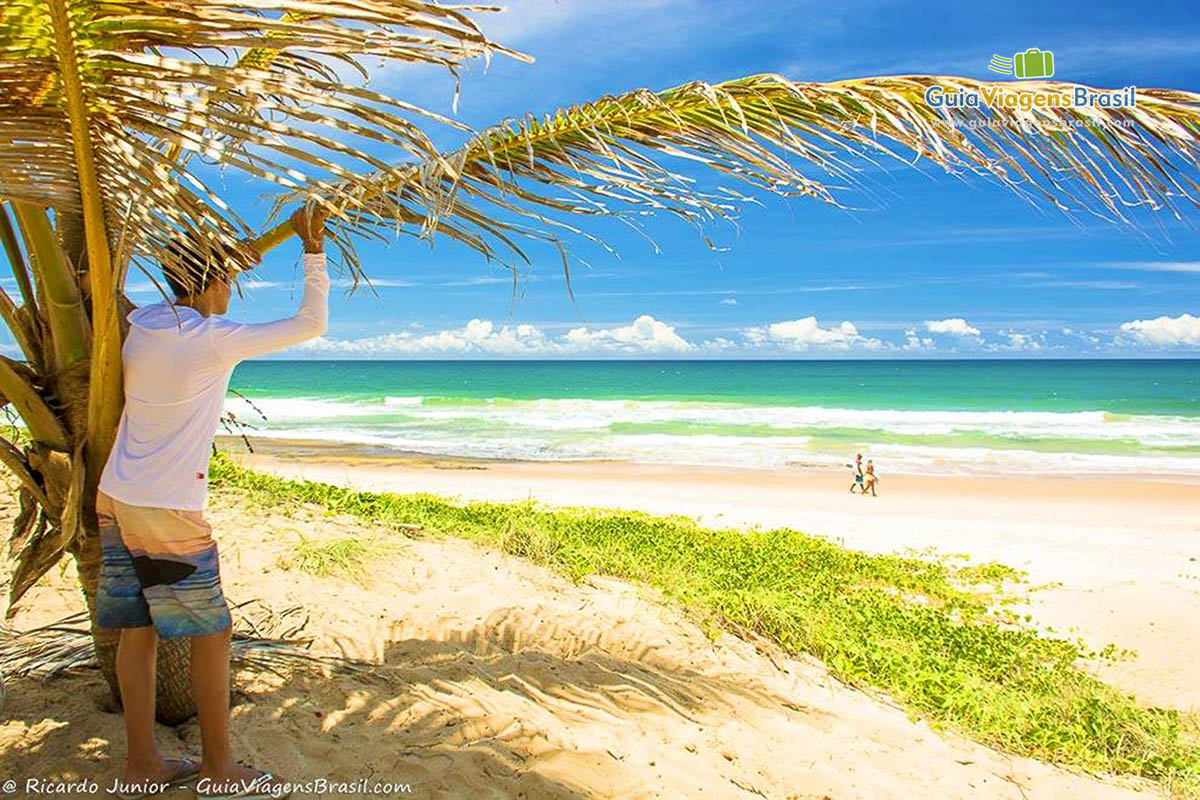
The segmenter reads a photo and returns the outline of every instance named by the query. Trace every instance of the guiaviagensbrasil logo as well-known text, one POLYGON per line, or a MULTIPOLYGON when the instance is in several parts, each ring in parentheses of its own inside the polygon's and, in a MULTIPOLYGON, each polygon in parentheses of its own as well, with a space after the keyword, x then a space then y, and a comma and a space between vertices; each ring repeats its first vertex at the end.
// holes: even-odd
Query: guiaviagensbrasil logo
MULTIPOLYGON (((1098 90, 1083 86, 1056 86, 1049 88, 1042 85, 994 84, 975 89, 960 88, 950 89, 935 84, 925 89, 925 100, 932 108, 1001 108, 1022 110, 1092 107, 1097 108, 1130 108, 1136 106, 1136 86, 1128 86, 1118 90, 1098 90)), ((991 71, 1021 79, 1042 79, 1054 77, 1056 67, 1053 52, 1033 47, 1009 57, 993 54, 987 68, 991 71)))
POLYGON ((1023 53, 1017 53, 1011 58, 993 54, 991 61, 988 66, 990 70, 1001 74, 1012 75, 1020 79, 1037 78, 1046 78, 1054 76, 1054 59, 1052 51, 1043 51, 1036 48, 1030 48, 1023 53))

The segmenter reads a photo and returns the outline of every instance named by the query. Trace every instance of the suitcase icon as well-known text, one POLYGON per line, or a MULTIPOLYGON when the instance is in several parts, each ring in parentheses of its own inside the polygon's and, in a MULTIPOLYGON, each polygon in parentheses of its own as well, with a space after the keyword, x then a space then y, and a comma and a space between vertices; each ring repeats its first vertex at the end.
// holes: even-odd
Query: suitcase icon
POLYGON ((1023 53, 1015 53, 1014 58, 1014 73, 1017 78, 1041 78, 1054 76, 1054 63, 1052 51, 1041 51, 1036 48, 1031 48, 1023 53))

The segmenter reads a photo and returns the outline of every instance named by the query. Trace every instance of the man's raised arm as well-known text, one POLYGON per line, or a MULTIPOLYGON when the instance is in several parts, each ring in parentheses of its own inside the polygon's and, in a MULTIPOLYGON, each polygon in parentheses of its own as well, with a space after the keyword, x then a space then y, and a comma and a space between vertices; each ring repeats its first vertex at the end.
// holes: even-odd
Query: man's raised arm
POLYGON ((213 344, 222 362, 234 363, 275 352, 322 335, 327 330, 329 281, 324 250, 324 212, 301 209, 292 216, 292 224, 303 244, 304 290, 300 308, 294 316, 266 323, 238 323, 222 319, 215 321, 211 329, 213 344))

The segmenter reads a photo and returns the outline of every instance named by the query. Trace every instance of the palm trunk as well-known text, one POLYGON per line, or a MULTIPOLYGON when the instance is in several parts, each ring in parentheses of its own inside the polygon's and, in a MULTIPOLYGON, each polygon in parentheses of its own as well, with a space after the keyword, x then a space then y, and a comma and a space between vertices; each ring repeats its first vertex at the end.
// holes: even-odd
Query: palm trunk
POLYGON ((108 684, 115 706, 120 706, 120 692, 116 676, 116 654, 120 636, 120 630, 100 628, 96 625, 96 600, 101 560, 100 539, 94 501, 85 504, 82 529, 69 551, 74 558, 79 582, 88 612, 95 654, 102 674, 108 684))
MULTIPOLYGON (((84 463, 86 478, 80 532, 68 550, 74 558, 80 587, 87 607, 95 655, 101 671, 108 685, 115 707, 121 707, 121 695, 116 673, 116 658, 121 631, 97 627, 96 621, 96 601, 101 564, 101 550, 98 521, 95 507, 96 491, 104 465, 87 454, 84 463)), ((163 724, 176 725, 194 716, 196 712, 190 681, 190 639, 159 640, 157 655, 156 718, 163 724)), ((69 221, 62 231, 67 257, 75 265, 86 257, 83 236, 73 235, 69 221)), ((87 392, 80 392, 74 402, 68 403, 67 416, 78 419, 85 418, 89 400, 87 392)), ((111 431, 101 432, 100 438, 111 442, 115 437, 115 421, 111 431)))

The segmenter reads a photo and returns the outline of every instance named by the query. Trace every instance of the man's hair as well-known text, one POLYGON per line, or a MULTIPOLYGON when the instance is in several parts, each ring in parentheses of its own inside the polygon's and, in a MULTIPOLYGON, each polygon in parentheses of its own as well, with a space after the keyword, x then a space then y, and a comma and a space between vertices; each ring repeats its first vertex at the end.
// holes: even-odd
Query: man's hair
POLYGON ((231 259, 222 251, 217 249, 202 251, 185 238, 177 237, 168 244, 167 251, 170 255, 169 261, 163 264, 162 272, 165 279, 177 299, 196 296, 202 293, 218 279, 227 279, 231 273, 231 259))

